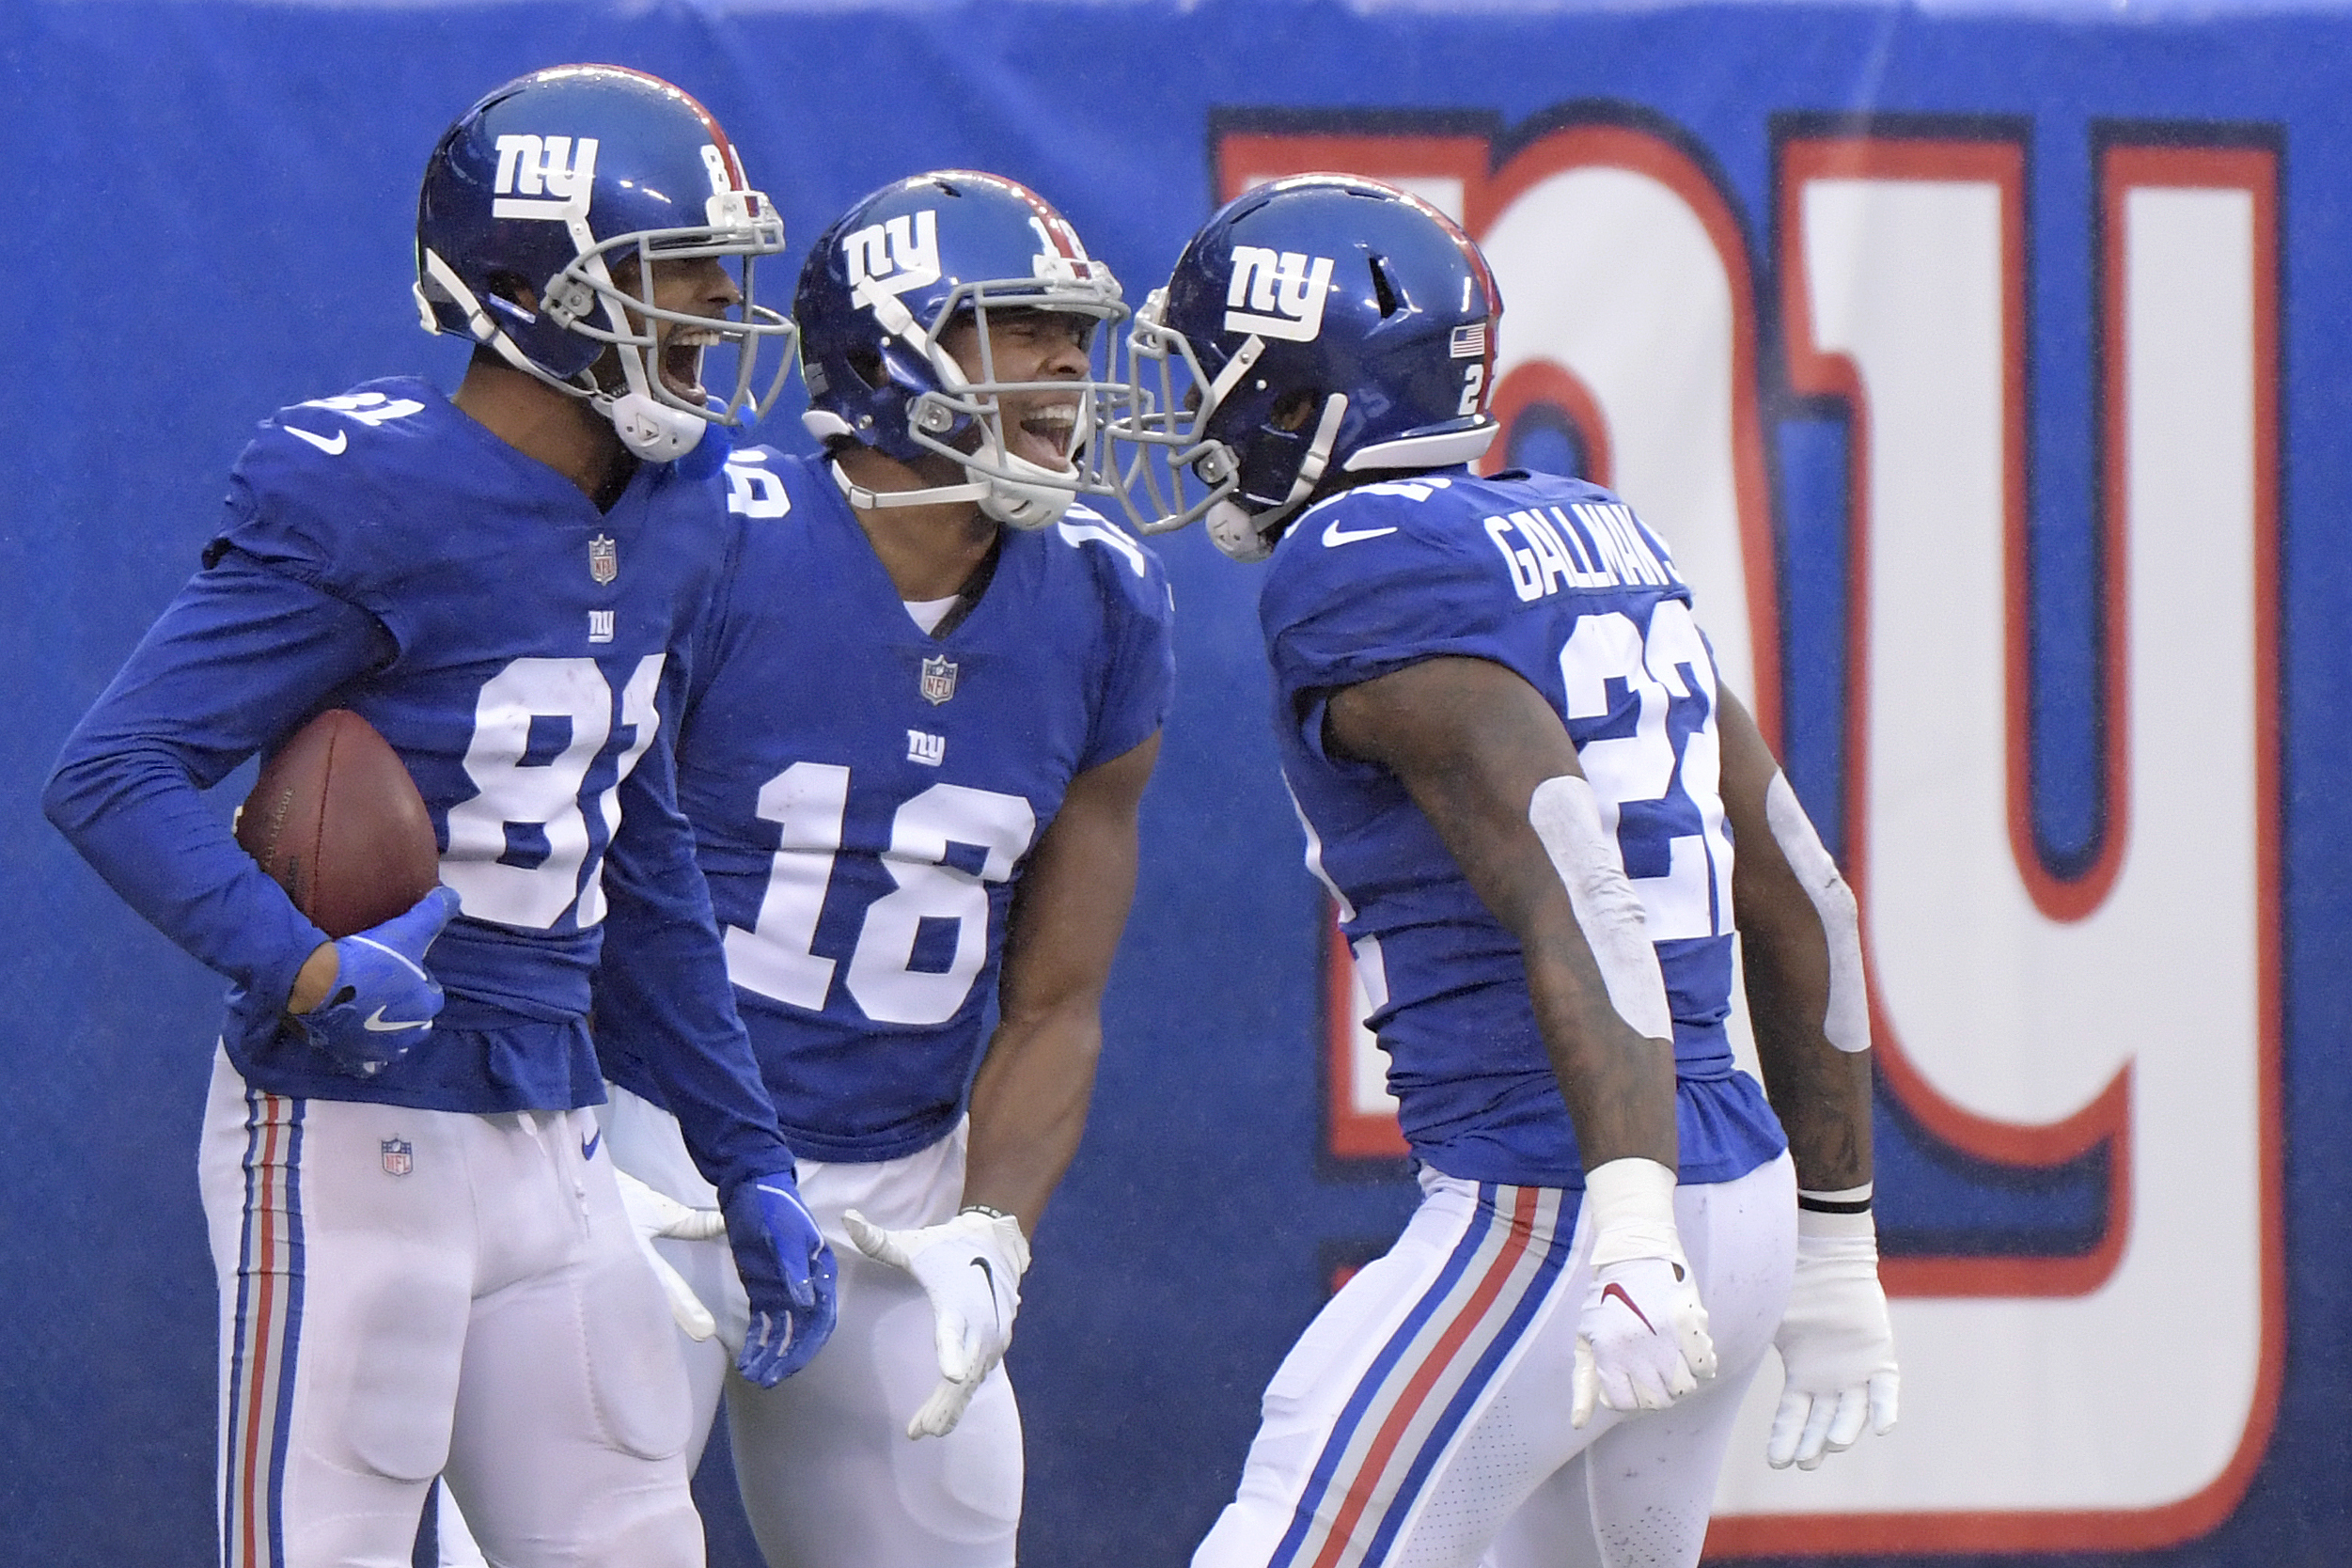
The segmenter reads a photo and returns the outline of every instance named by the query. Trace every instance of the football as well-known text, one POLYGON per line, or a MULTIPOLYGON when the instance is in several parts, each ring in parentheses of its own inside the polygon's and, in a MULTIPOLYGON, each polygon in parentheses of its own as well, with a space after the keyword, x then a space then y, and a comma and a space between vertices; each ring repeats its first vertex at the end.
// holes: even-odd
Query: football
POLYGON ((321 713, 265 758, 254 787, 237 815, 236 840, 286 889, 297 908, 333 939, 350 935, 405 912, 438 882, 438 849, 428 811, 403 762, 379 733, 357 713, 338 709, 321 713))

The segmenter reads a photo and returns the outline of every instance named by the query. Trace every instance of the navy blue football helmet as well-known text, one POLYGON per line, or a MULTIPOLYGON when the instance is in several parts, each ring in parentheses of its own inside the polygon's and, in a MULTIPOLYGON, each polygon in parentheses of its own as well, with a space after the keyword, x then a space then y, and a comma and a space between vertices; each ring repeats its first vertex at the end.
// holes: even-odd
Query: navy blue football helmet
POLYGON ((819 237, 801 272, 792 310, 802 331, 801 362, 810 404, 804 425, 829 447, 852 441, 905 463, 941 455, 961 465, 966 483, 879 494, 852 485, 835 464, 836 479, 860 507, 894 507, 969 500, 996 521, 1035 528, 1057 520, 1077 494, 1108 494, 1093 442, 1109 377, 1107 334, 1090 334, 1087 378, 1043 382, 1000 380, 991 352, 990 321, 1012 311, 1051 312, 1114 323, 1128 315, 1118 282, 1105 264, 1089 258, 1074 227, 1044 199, 1012 180, 984 173, 949 169, 903 179, 858 201, 819 237), (1070 417, 1063 468, 1021 455, 999 400, 1012 394, 1033 403, 1037 394, 1051 394, 1051 420, 1070 417), (962 320, 975 324, 979 365, 962 366, 942 345, 942 337, 962 320))
POLYGON ((790 369, 792 323, 755 301, 754 259, 784 249, 783 224, 769 200, 749 186, 741 160, 723 131, 696 99, 658 78, 615 66, 571 65, 536 71, 492 91, 447 130, 431 155, 418 199, 416 297, 425 329, 465 336, 542 382, 591 401, 640 458, 667 462, 694 448, 710 423, 748 424, 772 402, 790 369), (699 315, 654 306, 653 266, 715 257, 738 260, 742 306, 730 315, 699 315), (723 344, 735 350, 733 387, 723 400, 700 392, 700 351, 723 344), (778 350, 772 378, 756 393, 763 348, 778 350), (592 368, 609 351, 618 361, 618 384, 592 368))
POLYGON ((1264 559, 1295 512, 1337 474, 1431 469, 1470 462, 1484 454, 1498 428, 1486 407, 1501 300, 1482 254, 1455 223, 1418 196, 1360 176, 1312 173, 1270 182, 1226 204, 1185 246, 1168 283, 1138 310, 1130 331, 1128 386, 1110 434, 1138 448, 1130 469, 1146 490, 1145 532, 1168 531, 1202 517, 1220 550, 1239 560, 1264 559), (1186 473, 1208 494, 1186 504, 1186 473), (1190 393, 1174 371, 1181 361, 1190 393))

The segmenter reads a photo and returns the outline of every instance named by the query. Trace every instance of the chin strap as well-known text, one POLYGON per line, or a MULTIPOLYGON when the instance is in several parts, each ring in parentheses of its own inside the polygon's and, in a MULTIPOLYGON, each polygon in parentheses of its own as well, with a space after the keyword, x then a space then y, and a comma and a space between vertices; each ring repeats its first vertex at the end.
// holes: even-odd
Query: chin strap
POLYGON ((624 446, 638 459, 652 463, 673 462, 697 448, 711 423, 700 416, 663 403, 643 393, 633 390, 615 397, 600 396, 593 400, 610 421, 624 446))
POLYGON ((876 492, 853 481, 836 460, 827 465, 838 488, 855 509, 872 510, 964 502, 976 503, 983 514, 993 521, 1024 529, 1043 528, 1060 519, 1074 494, 1070 489, 1049 485, 1024 485, 988 475, 960 484, 899 491, 876 492))
POLYGON ((1314 491, 1325 473, 1341 425, 1350 405, 1346 394, 1333 393, 1326 399, 1318 424, 1286 498, 1278 505, 1254 513, 1231 499, 1216 502, 1204 517, 1214 542, 1230 557, 1247 564, 1269 557, 1284 525, 1314 491))
POLYGON ((990 487, 982 483, 968 482, 964 484, 902 491, 876 492, 853 482, 836 459, 827 465, 838 488, 853 506, 861 510, 885 510, 956 502, 982 502, 987 497, 990 487))

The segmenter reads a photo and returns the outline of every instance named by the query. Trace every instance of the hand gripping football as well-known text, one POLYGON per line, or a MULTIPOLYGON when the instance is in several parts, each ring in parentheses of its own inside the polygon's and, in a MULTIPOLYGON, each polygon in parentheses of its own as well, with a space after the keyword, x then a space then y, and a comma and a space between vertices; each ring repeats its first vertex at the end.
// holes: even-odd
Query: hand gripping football
POLYGON ((288 893, 298 909, 332 939, 363 932, 411 908, 438 883, 438 847, 428 812, 404 763, 374 729, 355 713, 337 709, 321 713, 268 755, 236 822, 235 839, 288 893))

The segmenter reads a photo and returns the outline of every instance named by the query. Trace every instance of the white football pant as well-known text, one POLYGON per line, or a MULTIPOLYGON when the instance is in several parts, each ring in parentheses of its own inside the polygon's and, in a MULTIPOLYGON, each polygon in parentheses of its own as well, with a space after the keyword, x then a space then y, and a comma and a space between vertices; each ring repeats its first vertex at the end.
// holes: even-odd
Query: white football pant
POLYGON ((1786 1154, 1731 1183, 1678 1188, 1675 1215, 1719 1356, 1718 1375, 1668 1411, 1624 1415, 1601 1406, 1582 1430, 1571 1425, 1573 1357, 1592 1239, 1578 1220, 1578 1195, 1561 1189, 1471 1183, 1422 1170, 1423 1201, 1395 1247, 1350 1278, 1300 1337, 1268 1386, 1238 1494, 1195 1554, 1192 1568, 1686 1568, 1698 1562, 1718 1471, 1746 1388, 1767 1351, 1790 1293, 1795 1244, 1794 1169, 1786 1154))
POLYGON ((669 1311, 638 1249, 588 1111, 480 1116, 271 1095, 251 1089, 222 1054, 215 1058, 199 1161, 200 1183, 221 1295, 220 1526, 227 1568, 406 1568, 433 1477, 442 1474, 493 1560, 508 1568, 700 1568, 705 1556, 683 1455, 690 1415, 669 1311))
MULTIPOLYGON (((716 1317, 718 1335, 698 1346, 681 1333, 694 1401, 696 1454, 724 1392, 739 1488, 762 1554, 775 1568, 1012 1568, 1024 1478, 1021 1423, 1013 1391, 1001 1364, 980 1387, 956 1429, 945 1438, 909 1439, 905 1425, 939 1381, 930 1299, 909 1275, 860 1253, 842 1228, 841 1213, 852 1207, 886 1229, 942 1223, 961 1208, 966 1133, 961 1122, 951 1135, 909 1156, 869 1164, 799 1161, 799 1191, 832 1246, 839 1270, 839 1320, 832 1338, 808 1367, 768 1390, 731 1375, 733 1350, 745 1332, 749 1308, 724 1241, 654 1243, 716 1317)), ((601 1113, 617 1163, 653 1189, 698 1207, 716 1206, 716 1195, 691 1164, 674 1117, 616 1086, 601 1113)))

